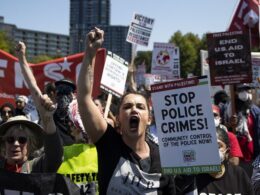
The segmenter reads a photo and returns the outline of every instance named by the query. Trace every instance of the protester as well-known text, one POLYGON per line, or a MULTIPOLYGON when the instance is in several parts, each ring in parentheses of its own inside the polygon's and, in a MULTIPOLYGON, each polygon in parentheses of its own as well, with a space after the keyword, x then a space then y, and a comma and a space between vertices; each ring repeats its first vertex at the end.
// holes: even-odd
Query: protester
POLYGON ((4 157, 4 161, 1 162, 1 168, 20 173, 41 172, 56 172, 62 161, 63 150, 52 116, 55 108, 53 103, 47 95, 42 95, 37 85, 34 77, 25 57, 26 48, 23 42, 19 42, 16 49, 20 64, 23 75, 29 87, 33 99, 39 112, 42 122, 43 128, 35 123, 31 122, 26 117, 21 115, 10 118, 5 123, 0 126, 0 135, 1 151, 4 157), (30 158, 35 150, 41 148, 43 142, 44 148, 44 153, 39 157, 31 159, 30 158))
POLYGON ((225 126, 221 124, 222 117, 221 119, 220 114, 220 110, 218 106, 214 105, 212 105, 212 109, 214 116, 215 126, 220 128, 226 131, 227 132, 230 144, 230 146, 229 159, 228 159, 231 164, 235 165, 239 165, 239 159, 244 157, 241 150, 236 136, 233 132, 229 132, 225 126))
POLYGON ((94 103, 91 96, 93 81, 93 62, 98 48, 100 48, 103 42, 103 31, 97 28, 95 28, 87 34, 86 41, 86 49, 78 80, 78 100, 81 117, 86 130, 97 149, 98 155, 98 165, 99 171, 98 175, 99 181, 99 194, 136 194, 157 193, 174 194, 175 188, 172 178, 161 173, 161 169, 158 146, 145 138, 147 127, 151 121, 148 104, 145 97, 137 93, 130 93, 123 96, 119 105, 119 112, 117 117, 122 135, 116 132, 114 128, 108 124, 94 103))
MULTIPOLYGON (((104 115, 106 104, 106 102, 101 98, 103 97, 98 96, 100 97, 98 97, 93 100, 95 104, 103 115, 104 115)), ((109 109, 108 113, 106 117, 107 122, 113 127, 117 126, 116 125, 116 120, 114 115, 110 109, 109 109)))
POLYGON ((15 108, 14 107, 11 103, 7 102, 3 104, 0 109, 1 117, 2 120, 0 124, 1 124, 7 121, 10 117, 14 116, 15 112, 15 108))
POLYGON ((258 155, 256 159, 254 161, 252 165, 253 167, 253 171, 251 179, 254 189, 256 195, 260 194, 260 155, 258 155))
POLYGON ((259 141, 260 123, 260 110, 252 101, 252 88, 250 84, 242 83, 244 84, 239 84, 235 86, 235 102, 234 100, 235 108, 235 113, 231 114, 231 105, 227 111, 227 115, 229 116, 229 120, 227 124, 226 124, 230 131, 234 132, 238 138, 239 144, 243 154, 243 158, 240 160, 240 164, 246 171, 251 178, 252 172, 252 165, 251 165, 253 161, 259 153, 260 149, 259 141))
POLYGON ((50 82, 46 84, 44 88, 44 93, 47 94, 50 99, 55 103, 56 103, 56 88, 54 83, 52 82, 50 82))
POLYGON ((63 79, 55 82, 56 92, 56 96, 57 108, 54 114, 54 120, 58 130, 58 132, 62 140, 64 146, 69 145, 76 143, 74 138, 71 134, 70 125, 69 113, 68 108, 69 110, 69 104, 77 98, 75 96, 76 86, 71 80, 67 79, 63 79))
POLYGON ((16 99, 15 104, 16 102, 15 115, 15 116, 22 115, 26 116, 24 115, 26 115, 23 110, 24 109, 26 104, 27 104, 28 99, 27 97, 23 95, 19 95, 16 99))
POLYGON ((224 90, 219 90, 221 91, 217 91, 214 95, 214 104, 218 106, 220 110, 221 123, 224 124, 225 124, 228 119, 227 118, 226 112, 228 105, 228 104, 230 101, 230 99, 226 91, 224 90))
POLYGON ((216 173, 204 174, 200 174, 196 176, 197 189, 199 194, 233 194, 250 195, 254 194, 253 188, 251 184, 250 179, 245 171, 239 166, 234 166, 228 162, 228 157, 230 149, 229 141, 228 136, 226 131, 218 127, 216 128, 217 135, 217 140, 219 147, 219 153, 221 161, 221 171, 216 173))

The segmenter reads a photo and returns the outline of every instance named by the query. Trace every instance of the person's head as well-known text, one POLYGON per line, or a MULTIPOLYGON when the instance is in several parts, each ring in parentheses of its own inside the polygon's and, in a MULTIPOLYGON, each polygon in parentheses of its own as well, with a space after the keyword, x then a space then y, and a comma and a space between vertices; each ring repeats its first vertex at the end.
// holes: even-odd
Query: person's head
POLYGON ((16 99, 15 104, 16 102, 16 108, 20 110, 23 110, 25 106, 28 101, 28 98, 27 97, 23 95, 19 95, 16 99))
POLYGON ((72 81, 68 79, 63 79, 55 82, 56 92, 57 96, 64 95, 69 95, 74 94, 76 90, 76 86, 73 81, 72 81))
POLYGON ((44 88, 44 93, 46 93, 50 99, 54 102, 56 102, 56 88, 54 83, 50 82, 46 84, 44 88))
POLYGON ((252 87, 248 84, 245 83, 241 84, 236 85, 235 89, 236 93, 236 94, 239 100, 244 101, 242 102, 251 101, 252 99, 252 87))
POLYGON ((136 138, 134 139, 141 137, 145 137, 145 133, 148 125, 150 125, 151 121, 149 106, 147 99, 143 94, 136 92, 129 92, 131 93, 126 93, 124 96, 123 95, 119 104, 118 113, 117 119, 119 127, 119 131, 122 133, 123 139, 136 138))
POLYGON ((18 116, 12 117, 5 123, 0 126, 0 138, 1 152, 7 161, 8 164, 23 164, 26 160, 30 158, 34 151, 41 148, 42 144, 42 135, 43 131, 42 127, 28 120, 25 116, 20 115, 18 116))
POLYGON ((67 122, 69 121, 69 113, 68 108, 70 103, 75 99, 75 95, 74 94, 76 89, 76 85, 71 81, 67 79, 63 79, 59 81, 57 81, 55 82, 56 92, 56 96, 57 108, 55 112, 55 116, 57 120, 58 120, 64 125, 68 128, 69 126, 67 122))
POLYGON ((105 104, 103 100, 100 98, 96 98, 93 100, 95 104, 103 115, 104 111, 105 105, 103 104, 105 104))
POLYGON ((222 164, 225 160, 227 160, 229 156, 230 144, 227 132, 222 128, 218 127, 216 127, 217 141, 219 149, 219 153, 222 164))
POLYGON ((215 126, 218 127, 219 126, 221 122, 220 111, 219 107, 213 104, 212 105, 212 110, 214 117, 215 126))
POLYGON ((237 112, 241 111, 246 113, 248 109, 252 106, 252 88, 249 84, 243 83, 244 84, 239 84, 235 86, 235 104, 236 110, 237 112))
POLYGON ((222 104, 226 104, 228 102, 229 98, 229 97, 225 90, 219 90, 221 91, 217 91, 214 96, 214 104, 217 105, 222 104))
POLYGON ((1 106, 0 110, 2 121, 5 122, 11 117, 14 116, 14 111, 15 113, 14 109, 15 110, 14 106, 10 103, 5 103, 1 106))

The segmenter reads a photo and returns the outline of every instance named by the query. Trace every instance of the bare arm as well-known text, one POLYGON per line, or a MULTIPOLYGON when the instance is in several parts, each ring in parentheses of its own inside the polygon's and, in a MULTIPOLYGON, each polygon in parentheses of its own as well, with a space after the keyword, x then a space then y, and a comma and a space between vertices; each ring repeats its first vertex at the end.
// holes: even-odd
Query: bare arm
POLYGON ((137 83, 135 82, 135 78, 134 78, 136 69, 134 64, 134 60, 133 59, 129 67, 128 74, 129 89, 132 91, 137 91, 137 83))
MULTIPOLYGON (((94 103, 92 99, 92 91, 94 75, 94 59, 97 51, 101 46, 103 42, 104 38, 104 32, 96 27, 88 33, 86 37, 86 49, 78 79, 77 86, 78 88, 77 93, 77 97, 79 109, 82 121, 85 128, 93 143, 96 143, 105 132, 107 128, 107 124, 105 119, 103 117, 98 108, 94 103)), ((99 87, 98 85, 94 87, 99 87)))
POLYGON ((19 61, 22 71, 24 77, 29 87, 34 103, 35 103, 38 110, 41 118, 43 122, 44 131, 48 134, 52 134, 56 132, 56 128, 55 124, 53 120, 53 114, 55 107, 53 103, 47 95, 42 95, 41 91, 37 85, 35 78, 29 66, 25 55, 26 51, 26 47, 24 43, 20 41, 16 47, 16 49, 19 61))

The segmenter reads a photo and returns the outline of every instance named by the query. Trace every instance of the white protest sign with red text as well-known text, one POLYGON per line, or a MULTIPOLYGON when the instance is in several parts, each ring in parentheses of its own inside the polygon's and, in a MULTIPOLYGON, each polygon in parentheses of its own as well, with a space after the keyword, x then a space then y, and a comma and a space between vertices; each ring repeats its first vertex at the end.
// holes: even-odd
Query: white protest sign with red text
POLYGON ((151 86, 151 93, 158 135, 159 147, 161 163, 164 172, 172 174, 192 174, 199 173, 216 172, 220 170, 220 159, 218 150, 218 146, 216 138, 216 130, 211 106, 208 82, 206 76, 199 79, 195 78, 157 84, 151 86))

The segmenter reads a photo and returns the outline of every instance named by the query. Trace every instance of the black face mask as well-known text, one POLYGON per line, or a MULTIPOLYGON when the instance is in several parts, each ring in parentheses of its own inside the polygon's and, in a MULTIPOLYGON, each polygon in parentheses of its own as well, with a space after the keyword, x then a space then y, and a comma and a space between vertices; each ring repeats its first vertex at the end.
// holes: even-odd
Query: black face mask
POLYGON ((57 120, 64 121, 65 124, 67 120, 69 118, 69 114, 68 107, 71 102, 72 102, 73 98, 73 97, 70 93, 69 95, 57 95, 56 98, 57 104, 57 108, 55 112, 55 114, 58 118, 59 119, 57 120))

